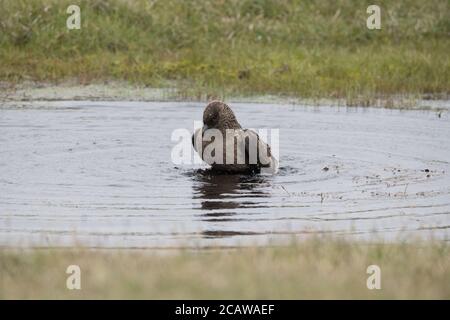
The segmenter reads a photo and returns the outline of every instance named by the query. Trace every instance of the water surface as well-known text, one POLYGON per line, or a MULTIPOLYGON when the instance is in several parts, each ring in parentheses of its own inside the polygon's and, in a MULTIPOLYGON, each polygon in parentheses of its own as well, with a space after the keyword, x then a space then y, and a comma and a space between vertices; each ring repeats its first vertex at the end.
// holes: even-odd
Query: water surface
POLYGON ((358 239, 396 241, 413 237, 432 237, 449 241, 450 210, 450 116, 432 111, 406 111, 368 108, 308 107, 292 105, 248 104, 231 104, 244 128, 280 128, 280 173, 274 176, 213 175, 202 165, 174 165, 171 160, 171 151, 176 142, 171 141, 172 130, 179 128, 193 129, 193 120, 201 120, 204 103, 134 102, 38 101, 29 103, 3 103, 0 108, 0 246, 70 246, 80 244, 95 247, 157 247, 264 244, 317 234, 327 234, 358 239))

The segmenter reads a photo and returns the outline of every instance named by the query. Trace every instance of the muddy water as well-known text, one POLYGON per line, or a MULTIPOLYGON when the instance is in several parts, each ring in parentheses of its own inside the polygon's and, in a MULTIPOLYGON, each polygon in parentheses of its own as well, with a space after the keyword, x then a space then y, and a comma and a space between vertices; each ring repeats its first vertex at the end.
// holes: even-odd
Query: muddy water
POLYGON ((201 165, 182 166, 171 163, 171 150, 176 143, 171 141, 172 130, 179 128, 193 129, 193 120, 200 120, 204 104, 196 103, 95 102, 84 101, 44 102, 17 104, 3 103, 0 110, 0 246, 62 246, 79 244, 98 247, 157 247, 264 244, 323 233, 358 239, 396 241, 418 236, 449 240, 450 214, 450 118, 447 112, 408 111, 362 108, 315 108, 289 105, 233 104, 237 117, 246 128, 280 128, 280 172, 274 176, 234 176, 212 175, 201 165))

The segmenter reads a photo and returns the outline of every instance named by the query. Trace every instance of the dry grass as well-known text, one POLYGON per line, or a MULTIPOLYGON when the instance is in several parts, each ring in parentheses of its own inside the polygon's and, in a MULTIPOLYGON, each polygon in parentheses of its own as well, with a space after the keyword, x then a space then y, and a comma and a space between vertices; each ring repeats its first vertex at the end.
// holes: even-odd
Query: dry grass
POLYGON ((370 299, 429 298, 450 299, 450 248, 446 243, 430 242, 411 244, 377 244, 373 245, 321 240, 308 240, 288 247, 264 248, 246 248, 226 250, 171 250, 160 252, 152 250, 137 251, 127 250, 97 251, 78 249, 40 250, 12 250, 4 249, 0 251, 0 298, 50 299, 75 298, 199 299, 282 299, 315 298, 370 299), (82 273, 82 287, 81 291, 66 289, 66 267, 72 264, 80 265, 82 273), (373 263, 380 266, 382 274, 382 290, 368 290, 366 286, 366 268, 373 263))

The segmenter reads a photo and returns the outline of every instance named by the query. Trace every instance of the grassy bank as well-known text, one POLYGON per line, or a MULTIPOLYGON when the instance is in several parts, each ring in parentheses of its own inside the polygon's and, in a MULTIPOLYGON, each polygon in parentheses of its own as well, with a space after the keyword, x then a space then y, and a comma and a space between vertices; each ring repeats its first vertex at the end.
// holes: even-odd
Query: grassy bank
POLYGON ((307 97, 336 97, 354 99, 394 94, 429 94, 450 92, 450 12, 448 0, 377 1, 382 10, 382 29, 373 31, 366 29, 367 7, 372 1, 312 1, 278 0, 182 1, 174 0, 156 1, 94 0, 90 1, 20 0, 2 0, 0 4, 0 79, 16 83, 25 80, 57 82, 74 78, 81 83, 112 79, 129 81, 136 84, 158 87, 176 86, 188 97, 208 95, 251 94, 271 94, 307 97), (81 30, 66 29, 67 5, 75 3, 81 7, 81 30))
POLYGON ((69 249, 55 250, 37 250, 21 251, 0 249, 0 298, 165 298, 169 299, 180 298, 233 298, 237 299, 248 298, 283 298, 287 299, 306 298, 362 298, 366 299, 395 298, 450 298, 450 246, 440 243, 366 245, 333 241, 309 240, 289 247, 273 248, 246 248, 227 250, 207 250, 193 251, 173 250, 157 252, 151 250, 137 251, 94 251, 69 249), (81 290, 66 290, 66 267, 73 264, 79 265, 81 269, 81 290), (373 263, 381 267, 381 290, 368 290, 366 286, 366 268, 373 263))

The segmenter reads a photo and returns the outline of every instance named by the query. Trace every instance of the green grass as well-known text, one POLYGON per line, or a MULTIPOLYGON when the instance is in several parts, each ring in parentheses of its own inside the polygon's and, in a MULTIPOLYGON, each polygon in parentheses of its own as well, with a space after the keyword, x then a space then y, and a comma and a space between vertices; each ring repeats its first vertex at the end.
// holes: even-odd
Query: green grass
POLYGON ((312 239, 285 247, 196 250, 189 251, 178 249, 162 251, 149 250, 110 250, 64 249, 0 250, 0 299, 20 298, 31 299, 93 298, 198 299, 272 299, 327 298, 388 299, 410 298, 415 299, 450 299, 450 248, 448 244, 436 242, 401 244, 362 244, 322 239, 312 239), (67 290, 66 285, 66 268, 73 263, 81 267, 81 290, 67 290), (381 290, 368 290, 366 284, 368 275, 365 270, 374 263, 381 268, 381 290))
POLYGON ((450 6, 447 0, 376 1, 382 8, 382 30, 371 31, 366 28, 366 7, 374 1, 280 0, 183 1, 175 0, 156 1, 94 0, 67 1, 45 0, 1 0, 0 5, 0 79, 15 83, 27 80, 58 82, 74 78, 82 84, 111 79, 126 80, 134 84, 162 87, 176 86, 188 96, 237 94, 241 95, 270 94, 304 97, 335 97, 353 99, 361 96, 370 98, 395 94, 450 94, 450 6), (70 31, 66 29, 66 7, 75 2, 81 6, 82 29, 70 31))

